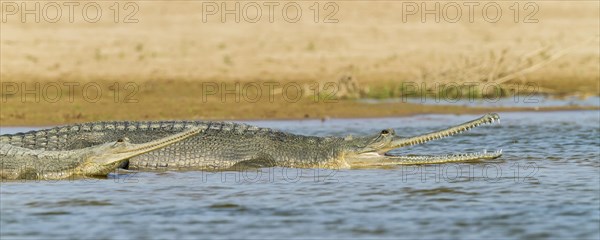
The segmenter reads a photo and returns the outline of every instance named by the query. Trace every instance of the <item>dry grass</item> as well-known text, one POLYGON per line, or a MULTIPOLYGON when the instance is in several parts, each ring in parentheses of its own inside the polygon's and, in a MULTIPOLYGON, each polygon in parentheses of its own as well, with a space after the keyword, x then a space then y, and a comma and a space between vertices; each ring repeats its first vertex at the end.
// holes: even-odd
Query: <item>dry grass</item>
MULTIPOLYGON (((152 117, 172 118, 213 117, 171 110, 180 105, 170 105, 163 97, 181 97, 189 100, 189 104, 212 108, 208 104, 192 101, 197 93, 169 88, 169 84, 180 86, 199 84, 203 82, 257 82, 274 81, 284 83, 295 81, 303 83, 335 81, 346 74, 357 80, 341 95, 350 97, 398 97, 403 82, 433 83, 500 82, 504 84, 521 84, 534 81, 543 91, 558 94, 598 95, 600 91, 599 3, 595 1, 585 2, 539 2, 538 23, 514 23, 509 6, 513 2, 501 2, 504 12, 500 23, 488 23, 478 14, 471 24, 465 15, 459 23, 435 23, 432 19, 423 24, 416 16, 403 23, 401 2, 377 1, 339 2, 338 23, 314 23, 309 7, 314 2, 299 2, 304 10, 301 22, 287 23, 277 14, 274 23, 269 23, 265 17, 258 23, 223 23, 216 17, 210 17, 207 23, 202 22, 202 5, 198 2, 139 1, 138 23, 114 23, 109 8, 112 2, 101 2, 105 15, 99 23, 87 23, 79 19, 69 24, 65 16, 59 23, 20 23, 14 16, 1 25, 0 76, 3 82, 46 82, 63 81, 111 83, 122 82, 150 83, 163 94, 144 95, 143 105, 162 113, 152 117)), ((110 103, 82 107, 65 103, 46 104, 24 103, 13 100, 2 103, 2 124, 21 121, 14 114, 36 115, 33 111, 61 111, 58 115, 71 114, 77 118, 78 107, 87 120, 119 118, 144 118, 139 111, 132 115, 114 109, 122 106, 110 103), (107 115, 86 113, 91 106, 94 112, 112 113, 107 115)), ((252 116, 269 118, 270 107, 258 104, 248 104, 248 111, 265 112, 252 116)), ((221 109, 229 113, 214 115, 223 118, 244 118, 243 113, 221 109)), ((355 116, 368 115, 348 108, 355 116)), ((64 116, 46 122, 66 121, 64 116)), ((289 107, 299 112, 305 112, 303 108, 289 107)), ((326 108, 312 104, 302 107, 326 108)), ((286 108, 285 102, 276 106, 286 108)), ((45 122, 43 118, 31 122, 45 122)), ((225 105, 212 105, 221 108, 225 105)))

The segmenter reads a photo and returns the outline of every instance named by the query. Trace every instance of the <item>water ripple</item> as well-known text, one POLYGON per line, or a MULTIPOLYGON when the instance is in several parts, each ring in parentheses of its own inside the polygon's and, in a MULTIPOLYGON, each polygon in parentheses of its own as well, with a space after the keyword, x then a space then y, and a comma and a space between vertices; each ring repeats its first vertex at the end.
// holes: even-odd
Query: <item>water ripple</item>
MULTIPOLYGON (((395 151, 401 154, 436 154, 504 148, 504 155, 498 160, 454 165, 408 166, 383 169, 337 170, 333 181, 316 180, 313 176, 300 178, 298 182, 290 182, 278 175, 266 182, 224 182, 217 172, 207 179, 202 172, 146 172, 125 174, 134 181, 123 181, 119 175, 93 181, 21 182, 3 182, 0 186, 1 238, 62 239, 66 238, 101 239, 141 238, 146 239, 185 238, 219 239, 226 238, 288 238, 292 239, 325 238, 413 239, 418 238, 575 238, 600 239, 600 126, 599 111, 520 113, 502 113, 502 124, 477 128, 465 134, 395 151)), ((366 134, 376 132, 382 128, 393 127, 403 136, 414 135, 446 127, 450 124, 469 120, 476 116, 430 115, 405 118, 355 119, 320 121, 259 121, 250 124, 277 128, 296 133, 326 135, 366 134)), ((283 169, 275 168, 262 170, 265 175, 283 169)))

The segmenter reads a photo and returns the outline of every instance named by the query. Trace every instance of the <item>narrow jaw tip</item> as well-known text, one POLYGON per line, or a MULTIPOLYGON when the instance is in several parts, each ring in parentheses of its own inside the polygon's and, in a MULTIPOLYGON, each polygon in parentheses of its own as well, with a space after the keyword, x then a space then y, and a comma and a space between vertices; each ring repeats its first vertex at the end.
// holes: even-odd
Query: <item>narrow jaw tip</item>
MULTIPOLYGON (((481 125, 491 124, 500 122, 500 118, 498 114, 494 113, 489 113, 484 116, 474 120, 443 130, 422 135, 401 140, 396 143, 396 148, 404 146, 410 146, 418 144, 422 144, 432 140, 440 139, 468 131, 481 125)), ((443 156, 396 156, 386 155, 401 161, 405 161, 409 164, 411 162, 419 164, 419 161, 426 163, 433 163, 468 161, 480 159, 493 159, 502 156, 502 149, 496 150, 492 152, 488 152, 486 148, 481 152, 463 154, 450 154, 443 156)))

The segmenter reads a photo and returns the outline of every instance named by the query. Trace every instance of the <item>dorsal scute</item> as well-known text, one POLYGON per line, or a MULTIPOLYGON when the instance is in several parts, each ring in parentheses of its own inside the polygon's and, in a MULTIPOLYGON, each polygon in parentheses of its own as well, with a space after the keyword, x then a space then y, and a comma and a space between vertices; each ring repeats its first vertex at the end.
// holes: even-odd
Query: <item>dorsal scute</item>
POLYGON ((268 128, 259 127, 242 123, 210 121, 194 121, 168 120, 166 121, 107 121, 89 122, 52 127, 47 129, 27 131, 27 132, 3 135, 1 140, 19 146, 26 146, 35 147, 35 145, 44 145, 42 147, 53 146, 57 143, 66 141, 66 138, 77 137, 77 134, 99 132, 122 132, 124 133, 134 131, 156 131, 177 132, 194 127, 198 127, 202 128, 204 132, 209 131, 213 133, 225 132, 230 134, 239 135, 247 134, 265 136, 277 138, 282 138, 294 136, 294 134, 285 133, 281 131, 268 128))

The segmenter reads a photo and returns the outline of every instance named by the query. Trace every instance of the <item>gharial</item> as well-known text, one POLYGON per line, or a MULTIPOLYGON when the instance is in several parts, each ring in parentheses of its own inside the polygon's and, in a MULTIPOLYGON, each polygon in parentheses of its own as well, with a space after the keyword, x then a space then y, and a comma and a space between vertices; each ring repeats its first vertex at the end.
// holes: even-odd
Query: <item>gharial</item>
POLYGON ((40 180, 61 179, 77 176, 83 177, 100 176, 105 176, 117 168, 125 161, 132 157, 165 147, 169 145, 186 139, 200 132, 200 128, 192 128, 187 131, 169 135, 166 137, 141 144, 131 144, 127 138, 120 138, 113 143, 112 142, 81 149, 53 151, 45 150, 34 150, 15 146, 5 143, 0 143, 0 179, 7 179, 11 180, 20 179, 40 180))
POLYGON ((201 129, 199 134, 161 149, 132 157, 120 167, 133 170, 227 170, 242 167, 276 167, 311 168, 352 168, 386 165, 446 163, 498 158, 502 155, 501 151, 446 155, 442 156, 394 156, 387 154, 390 150, 416 144, 420 144, 463 132, 483 124, 490 124, 500 119, 498 114, 492 113, 471 121, 442 130, 412 137, 396 137, 394 129, 385 129, 371 136, 347 137, 320 137, 291 134, 276 130, 235 123, 195 121, 126 121, 96 122, 70 125, 23 133, 0 136, 0 142, 31 149, 50 150, 74 150, 114 141, 125 136, 129 137, 133 143, 147 142, 168 136, 196 126, 201 129))

